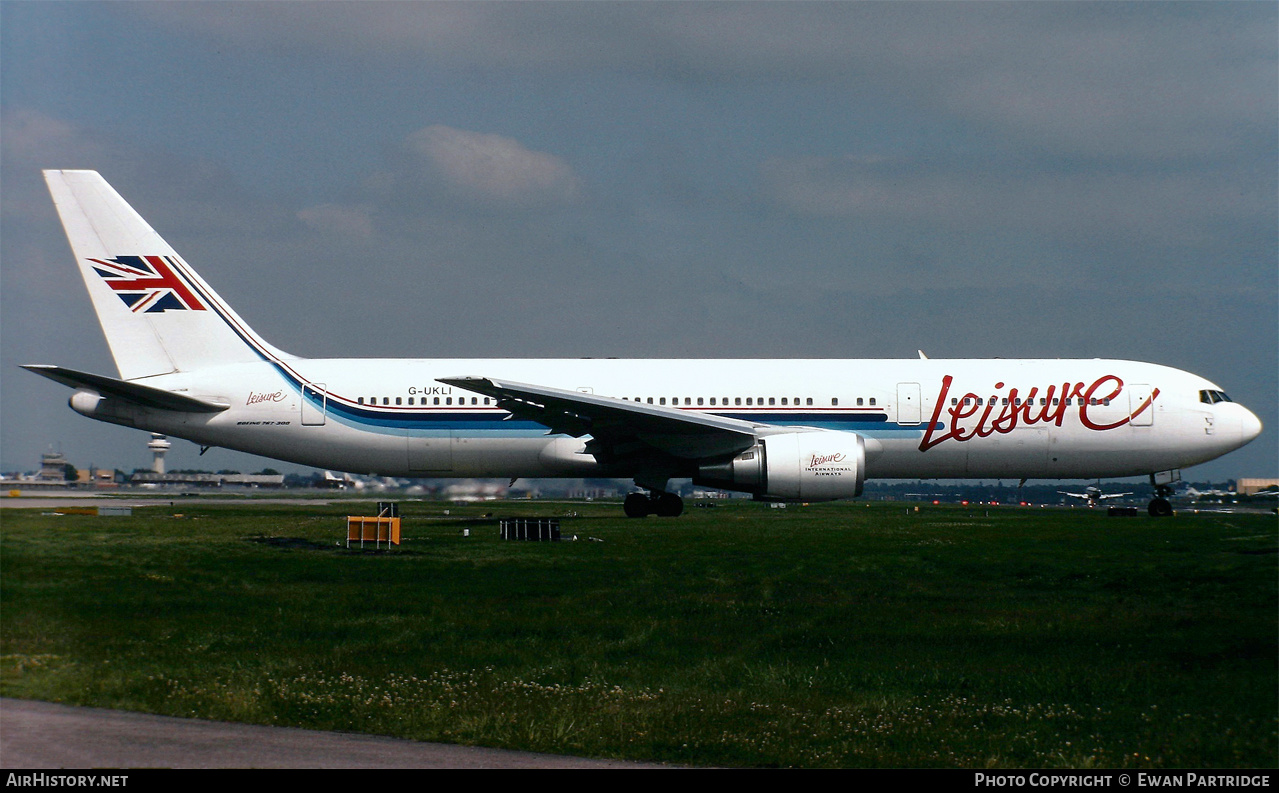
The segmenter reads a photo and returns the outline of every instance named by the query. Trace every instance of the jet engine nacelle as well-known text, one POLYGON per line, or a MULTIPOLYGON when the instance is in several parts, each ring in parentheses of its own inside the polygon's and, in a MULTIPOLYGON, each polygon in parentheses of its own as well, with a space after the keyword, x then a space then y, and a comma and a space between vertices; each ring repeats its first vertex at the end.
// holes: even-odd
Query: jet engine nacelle
POLYGON ((865 477, 865 439, 858 434, 838 431, 813 430, 781 433, 762 437, 757 444, 727 461, 701 465, 694 483, 751 493, 762 500, 796 501, 820 501, 853 498, 861 494, 865 477))
POLYGON ((80 388, 73 393, 69 400, 70 407, 78 413, 102 421, 136 427, 136 410, 134 406, 109 396, 105 396, 91 389, 80 388))

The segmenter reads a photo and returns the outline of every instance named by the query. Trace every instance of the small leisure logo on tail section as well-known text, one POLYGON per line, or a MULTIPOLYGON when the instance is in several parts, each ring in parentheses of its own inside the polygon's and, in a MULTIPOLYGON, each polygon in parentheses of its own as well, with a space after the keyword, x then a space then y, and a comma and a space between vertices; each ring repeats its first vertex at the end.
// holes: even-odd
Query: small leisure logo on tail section
POLYGON ((205 311, 205 307, 180 277, 174 271, 177 264, 173 257, 149 256, 121 256, 109 259, 89 259, 94 269, 134 313, 160 313, 172 310, 184 310, 205 311))

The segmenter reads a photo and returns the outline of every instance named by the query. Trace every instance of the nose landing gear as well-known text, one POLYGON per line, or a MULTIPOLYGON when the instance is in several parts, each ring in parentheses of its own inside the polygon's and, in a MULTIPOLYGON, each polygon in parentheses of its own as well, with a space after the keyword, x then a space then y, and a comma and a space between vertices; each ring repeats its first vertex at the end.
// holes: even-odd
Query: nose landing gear
POLYGON ((1162 495, 1172 495, 1170 494, 1157 494, 1157 497, 1151 500, 1148 506, 1148 514, 1152 517, 1167 517, 1173 515, 1173 510, 1170 501, 1162 495))
POLYGON ((1181 479, 1179 470, 1151 473, 1150 480, 1155 489, 1155 496, 1148 505, 1148 514, 1152 517, 1168 517, 1174 514, 1169 498, 1175 493, 1173 483, 1181 479))

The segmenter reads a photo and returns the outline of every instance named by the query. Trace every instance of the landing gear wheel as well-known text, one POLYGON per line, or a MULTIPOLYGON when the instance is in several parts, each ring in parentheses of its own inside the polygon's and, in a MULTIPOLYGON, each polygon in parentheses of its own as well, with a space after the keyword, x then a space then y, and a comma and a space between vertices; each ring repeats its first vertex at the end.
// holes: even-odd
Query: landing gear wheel
POLYGON ((648 516, 650 509, 650 499, 645 494, 639 493, 630 493, 625 497, 623 508, 627 517, 634 518, 642 518, 648 516))
POLYGON ((1173 511, 1171 503, 1165 498, 1157 497, 1152 500, 1148 507, 1148 512, 1151 517, 1167 517, 1172 515, 1173 511))
POLYGON ((683 513, 683 504, 682 500, 679 496, 669 493, 660 493, 653 501, 653 510, 658 516, 665 517, 677 517, 683 513))

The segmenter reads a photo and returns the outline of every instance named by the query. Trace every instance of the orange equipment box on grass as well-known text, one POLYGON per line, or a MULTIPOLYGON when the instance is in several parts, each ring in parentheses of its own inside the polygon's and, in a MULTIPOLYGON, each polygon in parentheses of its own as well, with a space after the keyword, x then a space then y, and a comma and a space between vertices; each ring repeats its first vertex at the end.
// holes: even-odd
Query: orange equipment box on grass
POLYGON ((382 543, 399 545, 401 533, 401 517, 382 517, 348 516, 347 547, 358 541, 362 547, 365 542, 382 543))

